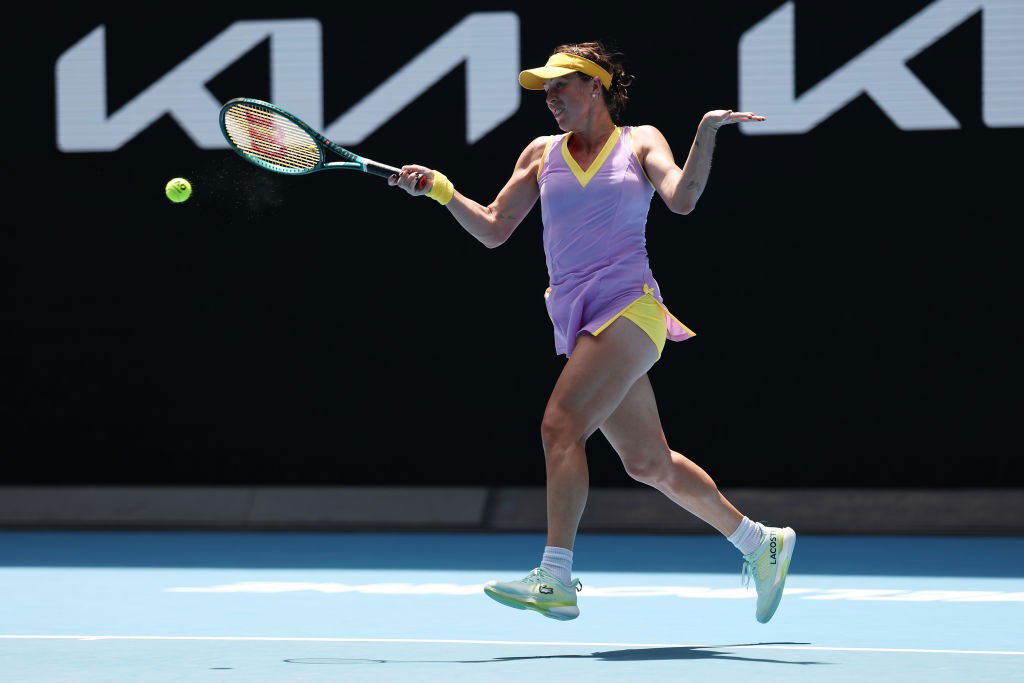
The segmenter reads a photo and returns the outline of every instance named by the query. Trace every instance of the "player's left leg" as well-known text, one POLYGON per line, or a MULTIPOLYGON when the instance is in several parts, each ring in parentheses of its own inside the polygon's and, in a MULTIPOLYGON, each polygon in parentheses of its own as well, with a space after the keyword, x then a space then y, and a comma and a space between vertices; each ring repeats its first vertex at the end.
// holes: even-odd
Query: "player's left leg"
POLYGON ((685 509, 709 524, 727 537, 735 531, 743 516, 720 492, 712 479, 703 469, 681 454, 670 449, 663 431, 653 390, 648 376, 644 374, 634 384, 614 412, 605 420, 600 429, 618 454, 627 472, 632 478, 655 488, 685 509))
POLYGON ((679 505, 715 528, 744 552, 744 571, 753 577, 758 595, 756 618, 763 624, 772 617, 781 599, 795 541, 795 532, 789 528, 764 527, 747 519, 723 496, 709 475, 700 467, 681 454, 669 448, 661 424, 653 391, 646 373, 636 382, 616 409, 601 426, 601 430, 618 454, 631 477, 657 489, 679 505))

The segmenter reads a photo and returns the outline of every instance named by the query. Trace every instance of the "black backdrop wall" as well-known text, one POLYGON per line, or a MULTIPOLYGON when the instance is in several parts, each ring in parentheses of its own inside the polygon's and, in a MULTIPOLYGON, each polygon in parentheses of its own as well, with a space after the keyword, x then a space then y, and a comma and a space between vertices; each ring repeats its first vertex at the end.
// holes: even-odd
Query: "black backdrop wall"
MULTIPOLYGON (((916 16, 962 3, 915 0, 858 3, 760 0, 729 7, 695 3, 552 15, 550 3, 447 3, 436 10, 298 2, 236 12, 203 9, 173 20, 162 11, 134 17, 95 5, 68 15, 14 17, 6 43, 8 124, 0 353, 4 483, 372 484, 543 484, 539 420, 564 359, 555 356, 542 296, 546 284, 539 205, 501 249, 486 250, 431 200, 407 197, 371 176, 323 173, 294 179, 261 172, 224 149, 202 149, 173 115, 164 115, 106 152, 58 148, 58 59, 102 24, 106 65, 76 61, 80 73, 106 73, 105 115, 113 115, 238 20, 314 19, 322 31, 323 123, 333 122, 473 12, 509 12, 514 19, 512 81, 518 69, 540 64, 559 42, 600 38, 619 46, 637 78, 623 123, 656 125, 683 161, 701 114, 710 109, 747 107, 775 119, 741 88, 740 37, 780 8, 794 7, 795 94, 804 94, 916 16), (179 174, 193 181, 195 196, 182 206, 163 197, 163 183, 179 174)), ((670 347, 651 373, 669 443, 703 464, 722 486, 1019 486, 1020 351, 1019 220, 1021 128, 985 120, 982 45, 1000 38, 983 17, 1000 3, 980 3, 906 62, 910 74, 944 106, 960 128, 901 129, 878 103, 908 100, 900 93, 858 94, 806 132, 753 135, 731 128, 720 133, 710 183, 695 213, 677 217, 655 196, 648 223, 648 250, 667 303, 698 337, 670 347)), ((540 94, 522 91, 508 116, 472 143, 467 142, 467 67, 461 63, 392 116, 382 114, 354 149, 388 164, 420 163, 442 169, 465 195, 487 204, 506 181, 521 150, 534 136, 558 133, 540 94)), ((213 105, 238 95, 270 99, 272 52, 284 46, 264 39, 205 84, 213 105)), ((602 436, 589 441, 592 485, 630 482, 602 436)), ((72 103, 96 99, 95 85, 80 76, 64 85, 72 103)), ((785 58, 788 43, 778 41, 754 62, 785 58)), ((1017 72, 1008 89, 1006 97, 1020 97, 1021 74, 1017 72)), ((72 109, 67 121, 88 121, 72 109)))

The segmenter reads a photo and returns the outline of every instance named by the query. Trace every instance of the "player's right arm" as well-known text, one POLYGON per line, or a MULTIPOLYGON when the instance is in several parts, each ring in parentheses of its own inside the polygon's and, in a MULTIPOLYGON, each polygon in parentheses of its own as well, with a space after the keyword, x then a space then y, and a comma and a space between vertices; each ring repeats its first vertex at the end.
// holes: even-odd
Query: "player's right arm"
MULTIPOLYGON (((520 156, 511 177, 490 205, 484 206, 456 191, 446 207, 464 229, 489 248, 495 248, 505 242, 533 207, 539 196, 537 173, 548 138, 544 136, 535 139, 527 146, 520 156)), ((415 197, 430 191, 430 184, 420 190, 415 174, 425 174, 432 178, 432 171, 426 167, 414 165, 402 166, 402 175, 389 178, 389 185, 397 185, 415 197)))

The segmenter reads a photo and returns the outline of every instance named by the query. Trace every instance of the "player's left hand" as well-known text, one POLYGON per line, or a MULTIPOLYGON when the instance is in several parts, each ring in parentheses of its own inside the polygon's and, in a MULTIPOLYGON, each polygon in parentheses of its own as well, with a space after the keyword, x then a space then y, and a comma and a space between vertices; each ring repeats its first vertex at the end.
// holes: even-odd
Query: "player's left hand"
POLYGON ((735 112, 732 110, 714 110, 706 113, 702 119, 701 124, 710 126, 715 130, 725 125, 744 122, 758 122, 766 120, 764 116, 757 115, 751 112, 735 112))

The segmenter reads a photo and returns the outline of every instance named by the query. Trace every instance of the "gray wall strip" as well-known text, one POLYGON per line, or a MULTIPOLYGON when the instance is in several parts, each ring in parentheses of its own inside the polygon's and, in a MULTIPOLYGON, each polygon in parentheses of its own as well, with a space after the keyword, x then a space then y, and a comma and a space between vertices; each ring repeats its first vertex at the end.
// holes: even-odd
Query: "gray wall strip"
MULTIPOLYGON (((78 487, 0 486, 0 526, 10 528, 74 527, 390 530, 544 531, 546 521, 546 496, 543 488, 409 487, 78 487)), ((775 525, 789 525, 804 533, 1024 534, 1024 489, 898 490, 842 489, 766 489, 738 488, 723 492, 745 515, 775 525)), ((650 532, 705 533, 713 530, 651 488, 592 489, 580 527, 583 532, 650 532)))
MULTIPOLYGON (((1024 534, 1024 489, 919 490, 825 489, 740 489, 723 490, 724 495, 743 513, 752 519, 777 526, 790 526, 804 533, 963 534, 1024 534)), ((653 489, 592 489, 581 523, 581 532, 617 531, 698 533, 710 531, 709 527, 653 489)), ((543 489, 507 488, 494 491, 493 514, 487 525, 493 529, 515 531, 544 529, 545 499, 543 489)))
POLYGON ((95 526, 269 528, 480 528, 488 493, 485 488, 317 487, 0 487, 0 526, 95 526))

